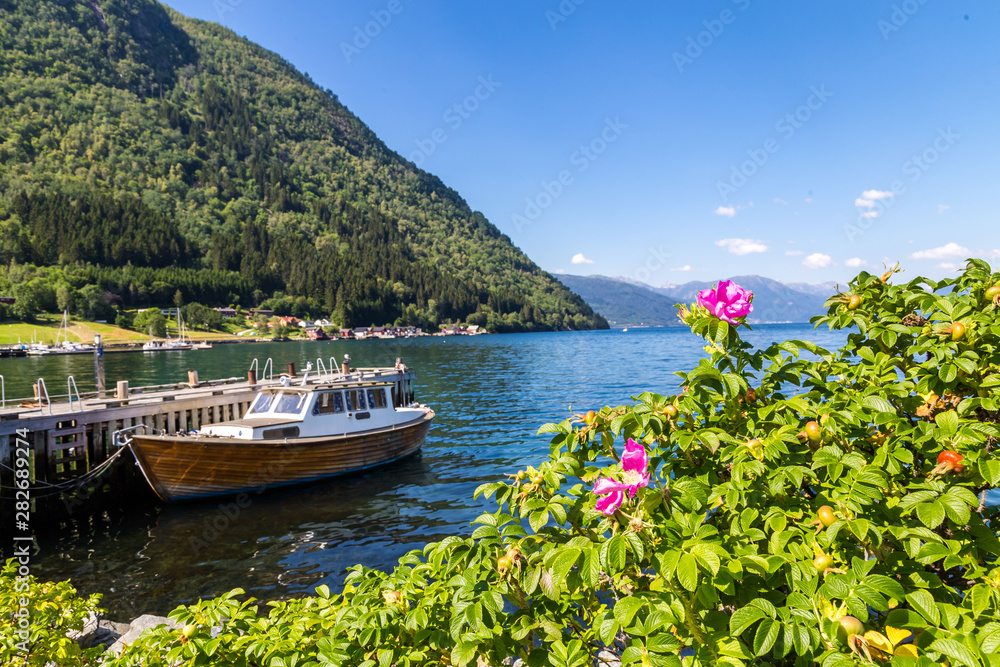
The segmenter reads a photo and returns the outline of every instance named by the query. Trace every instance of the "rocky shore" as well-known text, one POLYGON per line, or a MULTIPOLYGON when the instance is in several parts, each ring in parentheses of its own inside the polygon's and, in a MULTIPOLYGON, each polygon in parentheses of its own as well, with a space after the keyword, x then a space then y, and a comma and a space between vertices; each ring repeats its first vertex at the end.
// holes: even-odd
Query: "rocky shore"
POLYGON ((124 647, 134 642, 144 630, 162 625, 172 628, 180 628, 178 624, 172 620, 165 617, 152 615, 142 615, 128 623, 120 623, 105 618, 101 615, 91 612, 90 617, 85 621, 82 631, 72 633, 70 637, 76 640, 81 648, 90 648, 100 646, 105 647, 105 653, 111 655, 117 655, 121 653, 124 647))
MULTIPOLYGON (((109 657, 119 655, 126 647, 136 640, 143 631, 162 625, 175 629, 180 629, 180 625, 169 618, 153 615, 142 615, 128 623, 120 623, 105 618, 98 614, 92 613, 85 622, 82 631, 73 633, 71 638, 76 640, 81 648, 105 647, 105 655, 109 657)), ((605 649, 600 651, 593 661, 594 667, 620 667, 621 663, 620 656, 616 653, 605 649)), ((519 658, 509 658, 503 662, 508 667, 523 667, 523 661, 519 658)), ((217 633, 213 630, 213 636, 217 633)))

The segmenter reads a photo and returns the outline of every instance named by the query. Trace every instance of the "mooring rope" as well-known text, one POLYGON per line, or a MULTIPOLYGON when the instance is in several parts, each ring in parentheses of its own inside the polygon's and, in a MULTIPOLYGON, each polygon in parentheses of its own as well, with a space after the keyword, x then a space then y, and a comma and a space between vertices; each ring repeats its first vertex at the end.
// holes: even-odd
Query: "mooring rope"
MULTIPOLYGON (((77 489, 83 487, 93 479, 103 474, 128 447, 121 447, 99 465, 80 477, 60 483, 54 484, 37 480, 28 490, 33 491, 39 488, 44 488, 52 492, 40 495, 31 494, 32 498, 44 498, 63 493, 70 489, 77 489)), ((23 490, 16 487, 0 486, 0 491, 7 490, 23 490)), ((0 462, 1 467, 16 473, 16 470, 0 462)), ((16 497, 7 497, 0 494, 0 499, 7 500, 16 500, 16 497)))

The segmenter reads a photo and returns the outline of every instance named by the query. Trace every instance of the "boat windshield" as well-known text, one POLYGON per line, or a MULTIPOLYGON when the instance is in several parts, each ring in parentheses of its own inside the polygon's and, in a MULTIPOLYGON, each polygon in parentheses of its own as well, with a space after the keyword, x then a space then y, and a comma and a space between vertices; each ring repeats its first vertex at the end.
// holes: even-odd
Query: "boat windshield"
POLYGON ((248 410, 246 415, 259 414, 267 412, 271 405, 274 398, 274 394, 267 392, 258 395, 254 402, 248 410))
POLYGON ((307 393, 280 392, 277 396, 273 410, 274 413, 287 414, 296 414, 300 413, 306 401, 307 393))

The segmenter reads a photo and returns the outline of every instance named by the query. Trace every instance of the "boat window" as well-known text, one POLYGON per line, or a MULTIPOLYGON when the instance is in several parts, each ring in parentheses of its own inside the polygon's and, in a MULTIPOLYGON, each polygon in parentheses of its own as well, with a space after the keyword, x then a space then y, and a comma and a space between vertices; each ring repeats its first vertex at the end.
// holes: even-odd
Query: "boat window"
POLYGON ((274 397, 273 393, 260 393, 257 397, 247 412, 247 415, 264 413, 268 411, 274 397))
POLYGON ((346 394, 346 403, 348 411, 352 412, 366 409, 366 404, 364 390, 350 390, 345 392, 346 394))
POLYGON ((299 437, 300 433, 299 427, 296 426, 292 427, 286 427, 264 430, 262 433, 262 438, 266 439, 295 438, 299 437))
POLYGON ((374 409, 386 407, 385 393, 383 388, 377 388, 375 389, 368 389, 367 392, 368 402, 369 408, 374 409))
POLYGON ((274 412, 285 414, 298 414, 301 410, 307 396, 305 393, 301 393, 281 392, 278 396, 275 402, 274 412))
POLYGON ((319 394, 313 410, 314 414, 321 414, 342 413, 344 410, 343 395, 339 392, 324 392, 319 394))

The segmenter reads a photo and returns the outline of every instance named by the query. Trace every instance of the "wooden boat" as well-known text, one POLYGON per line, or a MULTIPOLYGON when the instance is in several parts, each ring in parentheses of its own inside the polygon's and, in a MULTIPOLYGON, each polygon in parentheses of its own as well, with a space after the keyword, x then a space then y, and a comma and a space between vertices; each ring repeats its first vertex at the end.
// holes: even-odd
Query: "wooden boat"
POLYGON ((405 458, 421 448, 435 415, 429 407, 413 403, 408 387, 410 376, 401 366, 395 373, 359 373, 292 384, 286 377, 281 383, 263 387, 242 419, 210 425, 188 434, 135 434, 128 443, 147 481, 162 500, 172 501, 260 491, 267 488, 307 482, 365 470, 405 458))

